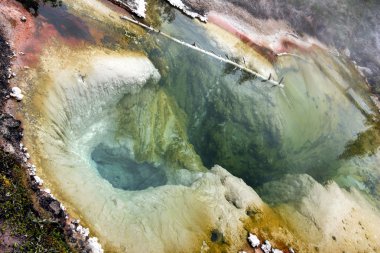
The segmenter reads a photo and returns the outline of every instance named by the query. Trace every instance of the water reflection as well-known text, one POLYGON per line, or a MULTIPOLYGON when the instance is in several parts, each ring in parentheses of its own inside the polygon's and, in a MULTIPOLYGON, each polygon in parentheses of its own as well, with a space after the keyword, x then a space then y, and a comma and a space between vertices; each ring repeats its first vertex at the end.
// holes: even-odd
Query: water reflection
POLYGON ((19 2, 24 6, 24 8, 28 10, 32 15, 37 16, 39 15, 39 9, 42 2, 42 5, 48 5, 52 7, 58 7, 62 6, 62 0, 21 0, 16 0, 19 2))
POLYGON ((45 4, 39 7, 39 15, 43 17, 46 22, 54 26, 57 32, 63 37, 67 39, 71 38, 84 40, 93 43, 94 39, 90 33, 89 28, 82 19, 72 14, 67 12, 67 7, 60 2, 58 3, 53 3, 45 4), (58 6, 61 8, 51 9, 58 6))
MULTIPOLYGON (((206 167, 211 167, 215 164, 221 165, 253 186, 258 186, 265 182, 280 178, 287 173, 298 173, 305 172, 322 182, 333 178, 340 165, 340 157, 346 144, 367 128, 365 124, 366 118, 340 86, 355 87, 358 79, 341 67, 341 60, 318 51, 305 56, 306 60, 291 58, 277 64, 277 76, 284 76, 285 89, 274 88, 230 66, 225 65, 167 41, 161 40, 160 49, 168 59, 168 75, 163 77, 160 82, 165 90, 175 99, 180 108, 184 110, 188 117, 187 130, 191 141, 206 167)), ((184 24, 187 30, 196 35, 193 39, 202 43, 202 47, 214 51, 218 50, 202 35, 201 29, 177 19, 175 24, 181 28, 184 24)))

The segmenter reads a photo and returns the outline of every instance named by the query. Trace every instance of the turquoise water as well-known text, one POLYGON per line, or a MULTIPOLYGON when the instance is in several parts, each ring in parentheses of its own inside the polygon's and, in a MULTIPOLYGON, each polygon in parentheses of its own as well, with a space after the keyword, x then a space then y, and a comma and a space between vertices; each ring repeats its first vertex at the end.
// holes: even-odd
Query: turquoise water
MULTIPOLYGON (((143 188, 165 184, 168 179, 162 167, 184 168, 191 170, 200 170, 219 164, 252 186, 259 186, 265 182, 278 179, 287 173, 307 173, 321 182, 335 178, 338 170, 345 162, 347 146, 354 150, 358 133, 364 134, 369 126, 367 117, 350 98, 345 91, 350 86, 367 100, 368 95, 363 89, 363 82, 352 70, 346 67, 350 64, 346 60, 322 51, 316 51, 304 56, 308 61, 292 58, 287 58, 276 63, 275 68, 279 77, 285 77, 286 88, 282 89, 275 88, 258 80, 254 80, 245 73, 221 62, 170 41, 158 34, 149 34, 147 38, 130 32, 126 35, 134 37, 127 47, 136 51, 144 51, 162 75, 159 82, 143 89, 149 90, 151 101, 165 93, 181 130, 180 139, 175 141, 177 145, 191 145, 195 153, 178 159, 174 157, 179 153, 174 150, 171 158, 169 154, 152 155, 140 150, 134 154, 133 150, 117 151, 99 146, 92 152, 92 159, 99 164, 107 164, 97 166, 101 175, 108 179, 117 177, 119 182, 113 183, 115 187, 129 189, 122 181, 131 177, 132 181, 144 181, 148 174, 157 171, 148 184, 141 182, 143 188), (131 171, 141 167, 142 172, 135 175, 131 171), (198 161, 197 155, 201 158, 202 166, 198 161), (118 175, 125 172, 127 176, 118 175), (166 164, 165 159, 171 160, 166 164)), ((184 16, 179 12, 169 8, 164 3, 160 6, 162 21, 160 29, 176 37, 222 56, 230 54, 217 46, 204 27, 184 16)), ((81 39, 93 44, 88 25, 80 18, 68 12, 64 4, 58 8, 53 8, 48 5, 40 5, 39 14, 56 28, 62 37, 81 39)), ((132 136, 136 142, 142 141, 136 131, 140 125, 147 128, 156 126, 138 120, 149 120, 149 118, 139 119, 126 113, 121 101, 116 109, 120 121, 119 128, 112 142, 118 142, 122 135, 132 136)), ((103 41, 106 47, 116 48, 121 46, 109 34, 105 34, 103 41)), ((138 106, 146 102, 146 96, 135 97, 133 104, 127 102, 127 106, 138 106)), ((163 111, 156 110, 154 116, 166 121, 163 111)), ((361 155, 366 154, 365 147, 361 149, 361 155)), ((149 143, 157 147, 163 143, 149 143)), ((131 189, 140 189, 136 184, 131 189)), ((168 105, 164 100, 162 106, 168 105)))
MULTIPOLYGON (((340 86, 358 87, 346 69, 341 67, 343 60, 321 52, 321 57, 318 52, 307 55, 309 63, 296 59, 280 60, 276 66, 278 75, 285 77, 286 89, 275 88, 258 80, 244 79, 245 75, 240 70, 230 71, 232 67, 156 35, 152 35, 155 39, 159 47, 147 52, 153 62, 159 69, 162 76, 156 87, 156 93, 163 92, 171 98, 178 109, 176 117, 184 124, 189 141, 208 169, 217 163, 253 186, 258 186, 265 182, 280 178, 287 173, 307 173, 322 182, 335 177, 337 169, 341 166, 340 156, 348 142, 352 141, 358 133, 366 129, 366 117, 347 96, 340 86)), ((173 22, 164 24, 162 30, 188 42, 195 41, 198 46, 221 55, 226 54, 220 49, 213 45, 205 30, 185 17, 177 15, 173 22)), ((141 157, 139 162, 149 161, 141 157)), ((135 101, 136 106, 143 101, 135 101)), ((163 115, 153 115, 158 118, 163 115)))
POLYGON ((90 155, 96 164, 96 167, 102 177, 103 177, 111 183, 113 187, 125 190, 142 190, 151 187, 155 187, 167 184, 167 178, 164 169, 157 167, 148 163, 138 163, 133 160, 127 150, 125 150, 118 148, 111 148, 103 144, 99 144, 90 155))

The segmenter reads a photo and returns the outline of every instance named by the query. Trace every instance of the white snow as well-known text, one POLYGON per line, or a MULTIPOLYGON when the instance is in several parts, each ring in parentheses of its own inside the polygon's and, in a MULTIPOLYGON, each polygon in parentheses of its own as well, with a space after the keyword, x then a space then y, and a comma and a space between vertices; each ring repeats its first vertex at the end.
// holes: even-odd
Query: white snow
POLYGON ((65 206, 61 203, 60 202, 60 207, 63 211, 67 211, 66 210, 65 206))
POLYGON ((51 190, 47 188, 45 189, 41 190, 45 192, 47 192, 45 193, 51 194, 51 190))
POLYGON ((21 89, 17 87, 13 87, 10 94, 11 97, 16 98, 17 101, 21 101, 22 100, 24 96, 22 94, 21 89))
POLYGON ((76 228, 76 231, 86 237, 87 236, 89 235, 89 229, 87 228, 85 228, 80 225, 76 228))
POLYGON ((41 186, 43 184, 43 180, 39 177, 38 176, 34 176, 34 180, 35 180, 37 184, 41 186))
POLYGON ((261 248, 264 252, 265 253, 271 253, 272 246, 271 245, 269 241, 267 240, 263 243, 265 244, 262 244, 261 248))
POLYGON ((90 237, 88 241, 89 243, 89 248, 90 248, 92 253, 102 253, 104 252, 96 237, 91 237, 91 239, 90 237))
POLYGON ((146 14, 145 15, 146 8, 146 4, 145 0, 112 0, 115 2, 127 8, 140 17, 145 18, 146 14))
POLYGON ((143 17, 145 18, 146 4, 145 0, 136 0, 135 2, 136 6, 134 12, 135 10, 135 12, 138 16, 143 17))
POLYGON ((182 1, 180 0, 168 0, 169 3, 175 7, 178 7, 176 8, 182 9, 186 7, 182 1))
POLYGON ((256 235, 250 233, 248 239, 248 240, 253 248, 255 248, 259 246, 260 245, 260 241, 256 235))
POLYGON ((184 4, 181 0, 167 0, 171 5, 181 10, 187 15, 193 18, 197 18, 203 22, 207 22, 207 17, 201 15, 195 12, 191 11, 189 7, 184 4))

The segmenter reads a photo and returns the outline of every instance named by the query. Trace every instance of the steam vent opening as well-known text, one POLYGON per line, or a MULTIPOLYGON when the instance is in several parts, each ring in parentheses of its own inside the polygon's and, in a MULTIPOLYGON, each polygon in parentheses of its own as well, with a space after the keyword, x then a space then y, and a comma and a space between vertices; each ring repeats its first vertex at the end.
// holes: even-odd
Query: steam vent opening
POLYGON ((128 153, 118 148, 111 148, 103 144, 99 144, 93 151, 91 155, 92 160, 96 163, 96 167, 100 175, 111 183, 113 187, 125 190, 142 190, 151 187, 156 187, 167 183, 167 177, 164 170, 160 167, 156 167, 146 162, 138 163, 129 157, 128 153))

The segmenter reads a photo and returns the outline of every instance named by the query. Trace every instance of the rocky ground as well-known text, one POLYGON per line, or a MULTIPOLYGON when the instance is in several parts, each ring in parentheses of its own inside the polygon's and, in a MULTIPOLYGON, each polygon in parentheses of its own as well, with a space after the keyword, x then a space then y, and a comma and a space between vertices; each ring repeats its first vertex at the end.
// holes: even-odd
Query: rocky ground
MULTIPOLYGON (((28 23, 32 24, 30 16, 24 17, 22 6, 15 1, 0 2, 0 10, 11 10, 11 12, 0 12, 0 252, 102 252, 96 238, 89 238, 89 231, 81 226, 78 221, 70 218, 65 209, 50 193, 49 189, 44 189, 42 180, 35 176, 35 166, 28 162, 30 157, 22 142, 23 135, 22 122, 12 115, 16 101, 22 100, 22 96, 14 98, 15 88, 9 88, 16 85, 13 80, 18 74, 18 60, 20 49, 20 45, 28 39, 20 40, 20 36, 27 36, 27 32, 23 30, 28 23)), ((30 3, 34 1, 23 1, 30 3)))
POLYGON ((11 58, 13 54, 8 43, 0 33, 0 46, 1 50, 0 59, 0 145, 1 145, 0 154, 0 252, 70 252, 68 245, 65 241, 63 230, 60 224, 49 221, 49 214, 41 209, 36 200, 36 195, 29 188, 27 175, 23 169, 20 154, 15 148, 19 146, 22 138, 22 133, 21 122, 15 119, 12 115, 5 113, 3 109, 5 104, 6 98, 9 93, 8 82, 9 69, 11 66, 11 58))

